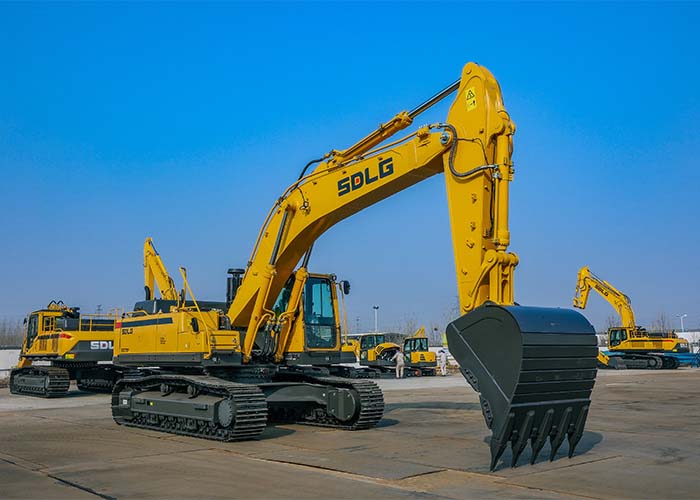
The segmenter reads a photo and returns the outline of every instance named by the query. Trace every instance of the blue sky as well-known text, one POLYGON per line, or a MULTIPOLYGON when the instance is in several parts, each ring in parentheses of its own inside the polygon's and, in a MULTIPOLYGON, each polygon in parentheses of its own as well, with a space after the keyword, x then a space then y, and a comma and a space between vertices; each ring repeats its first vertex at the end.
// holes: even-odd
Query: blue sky
MULTIPOLYGON (((516 177, 511 189, 511 247, 522 259, 516 273, 516 301, 529 305, 569 307, 579 266, 587 265, 631 296, 640 324, 649 325, 664 311, 678 328, 677 314, 687 313, 686 327, 700 325, 698 124, 700 60, 696 40, 700 8, 697 4, 648 3, 472 4, 431 3, 231 4, 0 4, 0 226, 4 238, 0 250, 0 316, 19 317, 57 297, 91 312, 96 305, 128 307, 142 296, 142 242, 151 235, 172 273, 185 264, 196 296, 214 300, 224 296, 226 268, 243 266, 268 208, 306 162, 333 148, 345 148, 399 111, 412 107, 457 78, 464 63, 472 60, 489 68, 501 83, 506 105, 518 128, 515 140, 516 177)), ((317 242, 310 267, 317 272, 334 272, 354 284, 348 305, 351 326, 372 327, 372 304, 380 304, 380 327, 393 328, 408 320, 443 326, 457 298, 443 181, 436 176, 337 225, 317 242)), ((592 297, 585 315, 601 329, 612 311, 599 297, 592 297)), ((445 118, 447 102, 421 118, 427 123, 445 118)))

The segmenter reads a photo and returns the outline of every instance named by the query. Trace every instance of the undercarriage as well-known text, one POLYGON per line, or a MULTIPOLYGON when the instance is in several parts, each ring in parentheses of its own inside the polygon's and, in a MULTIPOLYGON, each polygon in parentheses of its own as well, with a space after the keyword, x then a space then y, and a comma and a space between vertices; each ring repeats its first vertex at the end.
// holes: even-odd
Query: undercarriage
POLYGON ((354 380, 331 376, 325 369, 296 367, 291 369, 260 368, 257 373, 269 375, 255 380, 250 371, 240 372, 235 369, 219 369, 214 373, 176 373, 172 370, 150 371, 143 370, 138 374, 133 373, 121 380, 115 385, 112 397, 112 414, 117 424, 223 441, 236 441, 254 439, 262 433, 268 423, 295 423, 351 430, 367 429, 375 426, 383 416, 384 404, 382 392, 373 381, 361 379, 354 380))

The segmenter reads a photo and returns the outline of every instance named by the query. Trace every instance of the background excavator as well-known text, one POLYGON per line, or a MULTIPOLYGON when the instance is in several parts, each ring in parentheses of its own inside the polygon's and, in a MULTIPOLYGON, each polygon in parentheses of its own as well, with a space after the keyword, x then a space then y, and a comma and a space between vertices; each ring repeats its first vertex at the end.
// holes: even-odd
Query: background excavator
POLYGON ((608 353, 600 353, 597 360, 604 366, 612 368, 674 369, 680 365, 681 359, 678 354, 689 353, 689 345, 687 340, 679 337, 673 332, 650 332, 636 324, 635 317, 629 297, 620 291, 608 282, 597 277, 588 267, 584 266, 579 270, 573 304, 575 308, 585 309, 591 289, 599 293, 619 314, 621 321, 621 326, 609 328, 607 332, 608 342, 608 353))
POLYGON ((403 350, 405 358, 405 373, 409 376, 426 376, 435 375, 437 364, 436 353, 429 351, 428 340, 423 326, 411 336, 404 338, 402 345, 394 342, 387 341, 384 333, 367 333, 348 335, 348 340, 353 346, 357 362, 361 365, 376 370, 380 373, 393 376, 395 366, 394 355, 399 349, 403 350))
POLYGON ((340 221, 435 174, 444 172, 462 316, 447 327, 448 345, 468 383, 479 393, 486 424, 491 430, 492 470, 510 442, 513 466, 529 442, 533 450, 532 462, 549 439, 552 459, 565 439, 569 440, 569 457, 582 436, 596 374, 596 337, 592 325, 576 311, 514 305, 513 272, 519 258, 508 251, 508 191, 514 172, 511 156, 515 127, 504 107, 499 85, 488 70, 469 62, 459 80, 414 109, 399 114, 347 150, 334 150, 305 166, 297 180, 278 198, 265 220, 245 270, 230 275, 227 312, 199 306, 182 274, 193 306, 181 303, 164 312, 156 308, 134 311, 117 324, 115 363, 142 370, 118 382, 112 396, 112 414, 118 424, 221 440, 251 439, 259 435, 269 421, 288 421, 354 430, 373 427, 383 416, 383 396, 375 383, 331 377, 314 368, 295 365, 299 355, 290 349, 295 342, 320 351, 337 352, 340 335, 329 335, 332 286, 309 278, 303 284, 311 248, 318 237, 340 221), (394 140, 393 135, 411 125, 419 114, 456 91, 446 122, 424 126, 404 137, 394 140), (304 339, 297 338, 296 313, 305 285, 304 339), (294 273, 288 304, 275 312, 275 304, 294 273))
MULTIPOLYGON (((25 339, 21 350, 19 366, 11 372, 10 389, 12 393, 43 397, 58 397, 66 394, 69 389, 71 380, 76 380, 78 389, 88 391, 111 391, 116 380, 121 377, 121 371, 112 365, 114 333, 114 324, 120 314, 116 311, 106 314, 81 315, 78 307, 68 307, 62 302, 53 301, 44 309, 33 311, 25 320, 25 339)), ((144 242, 144 280, 147 299, 153 299, 154 281, 158 285, 162 300, 178 301, 178 292, 150 238, 144 242)))
POLYGON ((25 320, 25 337, 20 354, 20 360, 17 368, 13 369, 10 376, 10 393, 43 397, 57 397, 65 395, 69 389, 71 380, 76 380, 78 388, 85 391, 110 391, 121 372, 111 365, 113 354, 114 326, 118 313, 81 315, 78 307, 68 307, 62 302, 51 301, 46 308, 31 312, 25 320))

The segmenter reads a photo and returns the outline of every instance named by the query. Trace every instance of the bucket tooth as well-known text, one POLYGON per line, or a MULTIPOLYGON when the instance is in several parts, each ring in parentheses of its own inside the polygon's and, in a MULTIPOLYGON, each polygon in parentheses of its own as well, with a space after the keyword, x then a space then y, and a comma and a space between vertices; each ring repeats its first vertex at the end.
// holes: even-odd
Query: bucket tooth
POLYGON ((546 411, 538 432, 536 438, 534 435, 531 441, 532 455, 530 464, 534 464, 539 453, 546 442, 547 438, 551 432, 553 421, 554 409, 550 409, 546 411))
POLYGON ((595 382, 598 350, 595 331, 590 323, 575 310, 516 306, 503 306, 487 303, 449 324, 446 331, 449 348, 467 382, 479 395, 482 410, 487 426, 494 433, 490 442, 492 471, 510 441, 513 454, 512 465, 516 464, 529 439, 533 453, 530 463, 534 463, 546 440, 551 439, 553 457, 567 436, 571 455, 582 435, 590 403, 590 395, 595 382))
POLYGON ((514 413, 510 413, 504 427, 498 436, 494 433, 492 437, 490 445, 491 453, 491 460, 490 471, 494 471, 497 463, 506 448, 511 435, 515 418, 514 413))
POLYGON ((569 450, 568 457, 572 458, 576 447, 582 436, 589 409, 589 406, 584 406, 578 416, 576 423, 572 431, 571 430, 568 434, 569 450))
POLYGON ((561 420, 557 427, 556 434, 552 437, 550 439, 551 450, 550 455, 550 461, 553 461, 556 454, 559 448, 563 442, 569 430, 569 426, 573 409, 569 406, 564 412, 561 420))
POLYGON ((518 431, 517 440, 512 443, 512 460, 511 467, 515 467, 522 452, 526 446, 531 433, 534 422, 535 411, 531 410, 528 411, 522 424, 518 431))

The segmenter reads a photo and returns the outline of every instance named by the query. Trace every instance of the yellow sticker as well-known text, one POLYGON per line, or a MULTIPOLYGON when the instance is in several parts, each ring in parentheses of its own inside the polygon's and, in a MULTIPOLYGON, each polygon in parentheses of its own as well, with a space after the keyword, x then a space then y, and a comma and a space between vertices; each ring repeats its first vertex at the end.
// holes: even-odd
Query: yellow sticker
POLYGON ((467 111, 471 111, 475 109, 476 109, 477 105, 476 94, 474 87, 471 87, 467 89, 466 95, 467 107, 467 111))

